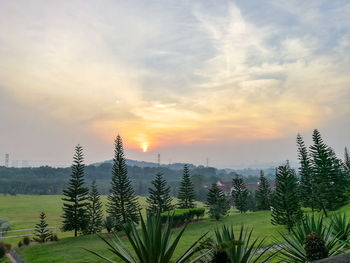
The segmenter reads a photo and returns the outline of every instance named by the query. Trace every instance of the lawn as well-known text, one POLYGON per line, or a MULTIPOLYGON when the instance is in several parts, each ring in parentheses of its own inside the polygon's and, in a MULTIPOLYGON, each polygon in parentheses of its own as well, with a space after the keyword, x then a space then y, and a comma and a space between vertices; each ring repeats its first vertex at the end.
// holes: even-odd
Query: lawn
MULTIPOLYGON (((28 263, 45 263, 50 262, 54 263, 69 262, 75 263, 90 262, 90 263, 102 261, 82 248, 87 248, 106 255, 110 255, 104 243, 97 235, 82 236, 74 238, 71 232, 63 233, 58 229, 59 242, 48 244, 24 247, 17 250, 28 263)), ((0 196, 0 218, 4 218, 9 219, 12 229, 33 228, 38 220, 39 213, 44 210, 47 214, 47 221, 50 226, 60 226, 61 222, 60 218, 62 205, 61 196, 28 196, 21 195, 17 196, 0 196)), ((235 211, 230 211, 230 215, 218 222, 212 220, 206 217, 204 220, 188 225, 176 253, 178 255, 185 251, 199 236, 208 231, 212 234, 215 228, 223 224, 236 226, 237 231, 241 224, 254 229, 253 237, 266 238, 266 245, 274 243, 275 238, 279 239, 278 231, 286 232, 283 227, 272 226, 270 222, 270 212, 268 211, 240 214, 235 211)), ((350 204, 339 210, 343 212, 350 212, 350 204)), ((140 197, 140 203, 144 208, 145 204, 145 198, 140 197)), ((12 239, 10 242, 16 247, 18 240, 12 239)), ((102 201, 107 202, 104 196, 102 201)), ((198 203, 199 207, 204 204, 198 203)))

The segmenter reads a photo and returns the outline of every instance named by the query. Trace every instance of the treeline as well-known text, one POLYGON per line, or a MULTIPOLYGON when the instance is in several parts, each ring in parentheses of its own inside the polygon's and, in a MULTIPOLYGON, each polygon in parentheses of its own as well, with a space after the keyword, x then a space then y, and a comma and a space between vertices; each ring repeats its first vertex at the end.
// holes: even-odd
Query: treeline
MULTIPOLYGON (((0 193, 7 194, 35 194, 39 195, 62 194, 63 189, 67 188, 67 181, 70 177, 71 173, 71 168, 55 168, 46 166, 34 168, 7 168, 0 165, 0 193)), ((166 167, 148 167, 128 166, 127 164, 128 174, 137 195, 145 196, 148 195, 148 189, 155 174, 162 173, 164 178, 166 179, 170 187, 170 194, 175 197, 178 192, 182 171, 170 169, 166 167)), ((197 193, 197 200, 204 201, 206 195, 201 191, 204 185, 213 183, 219 181, 229 181, 236 174, 233 172, 228 172, 211 167, 197 167, 191 166, 191 178, 194 183, 195 190, 197 193)), ((111 163, 103 163, 97 166, 88 164, 85 168, 85 178, 88 184, 95 180, 100 190, 101 194, 108 194, 110 190, 110 182, 113 164, 111 163)), ((258 176, 248 176, 244 178, 246 182, 258 182, 258 176)))

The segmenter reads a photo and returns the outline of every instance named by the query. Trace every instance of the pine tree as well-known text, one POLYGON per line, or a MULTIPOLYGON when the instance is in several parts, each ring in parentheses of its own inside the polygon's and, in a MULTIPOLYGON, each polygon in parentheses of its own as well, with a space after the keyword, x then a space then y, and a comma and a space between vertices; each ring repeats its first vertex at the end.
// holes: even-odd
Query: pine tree
POLYGON ((329 148, 332 165, 335 172, 332 177, 331 180, 332 189, 333 191, 332 196, 337 198, 335 198, 331 199, 333 203, 333 206, 329 209, 335 210, 339 208, 346 203, 347 199, 348 199, 347 196, 346 192, 348 188, 349 184, 349 183, 346 170, 344 168, 344 164, 341 159, 337 158, 337 157, 333 149, 329 148))
POLYGON ((182 181, 181 182, 178 196, 179 202, 178 204, 179 208, 187 209, 188 208, 193 208, 195 207, 194 198, 195 200, 195 195, 192 181, 191 180, 188 167, 189 166, 185 165, 184 168, 182 181))
POLYGON ((256 192, 257 209, 260 210, 270 210, 270 205, 271 191, 268 180, 266 178, 264 175, 264 173, 261 169, 260 173, 259 184, 257 191, 256 192))
POLYGON ((216 183, 213 183, 211 188, 209 190, 206 204, 209 209, 209 214, 211 218, 215 218, 216 220, 220 220, 221 217, 225 216, 230 208, 229 203, 223 191, 218 187, 216 183))
POLYGON ((233 180, 233 184, 232 195, 235 206, 240 212, 241 213, 245 213, 248 209, 247 199, 248 197, 248 190, 247 190, 245 185, 243 179, 236 175, 236 176, 233 180))
POLYGON ((84 187, 84 171, 85 167, 83 161, 83 148, 78 144, 75 148, 75 153, 72 168, 72 173, 68 188, 63 191, 64 198, 61 199, 64 201, 63 206, 63 224, 62 231, 70 231, 74 230, 74 236, 76 237, 79 231, 84 231, 87 226, 87 196, 89 191, 88 188, 84 187))
POLYGON ((131 182, 127 175, 127 167, 125 161, 122 139, 119 134, 115 141, 115 155, 113 160, 112 177, 112 183, 111 181, 112 188, 111 193, 108 197, 107 211, 110 216, 114 218, 117 230, 120 230, 123 224, 130 220, 136 223, 140 222, 139 221, 139 211, 140 209, 137 198, 131 184, 131 182))
POLYGON ((350 158, 349 153, 347 147, 345 147, 344 158, 344 168, 345 172, 349 175, 347 176, 350 176, 350 158))
POLYGON ((35 227, 35 231, 34 236, 35 234, 34 240, 38 241, 39 243, 43 243, 47 241, 51 236, 53 234, 49 231, 48 226, 48 225, 46 222, 46 215, 43 211, 40 215, 40 221, 35 227))
POLYGON ((286 225, 289 231, 291 230, 294 224, 298 221, 302 219, 302 213, 298 198, 298 189, 297 179, 294 170, 289 167, 289 164, 282 166, 278 167, 276 174, 276 187, 274 195, 274 199, 272 203, 272 216, 271 223, 274 225, 286 225))
POLYGON ((160 213, 171 210, 173 208, 171 202, 172 204, 172 199, 170 196, 170 187, 167 187, 167 185, 166 181, 163 177, 162 173, 157 173, 154 180, 152 180, 152 183, 155 189, 149 188, 149 196, 147 199, 148 206, 147 210, 151 212, 151 213, 155 213, 160 212, 160 213))
POLYGON ((303 206, 310 207, 314 212, 314 209, 317 205, 317 200, 314 193, 313 180, 314 180, 312 167, 311 160, 304 142, 302 137, 299 133, 297 136, 298 158, 300 162, 299 175, 300 173, 300 195, 303 206))
POLYGON ((94 234, 102 231, 103 226, 103 214, 102 207, 103 207, 102 203, 100 199, 100 195, 97 188, 96 182, 97 181, 93 180, 91 185, 88 199, 89 203, 87 209, 88 207, 88 226, 86 230, 87 235, 88 234, 94 234))
POLYGON ((251 191, 248 191, 247 202, 248 210, 252 212, 258 211, 257 210, 257 200, 256 196, 257 194, 255 190, 255 192, 251 191))
POLYGON ((340 164, 334 153, 334 151, 323 142, 320 133, 316 128, 313 133, 313 144, 310 148, 310 152, 312 164, 313 180, 312 179, 313 184, 314 194, 317 199, 317 208, 323 211, 327 217, 327 209, 333 210, 339 207, 342 203, 344 199, 344 191, 339 184, 342 180, 341 179, 340 164))

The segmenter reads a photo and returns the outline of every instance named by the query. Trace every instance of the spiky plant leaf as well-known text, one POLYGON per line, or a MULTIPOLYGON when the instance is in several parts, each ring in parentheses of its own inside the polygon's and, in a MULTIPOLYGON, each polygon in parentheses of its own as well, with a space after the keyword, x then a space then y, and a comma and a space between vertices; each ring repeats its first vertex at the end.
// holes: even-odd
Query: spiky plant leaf
MULTIPOLYGON (((182 263, 187 262, 192 259, 192 263, 207 255, 205 253, 195 256, 198 251, 197 246, 201 240, 205 237, 207 233, 203 235, 182 255, 178 259, 174 260, 173 255, 186 228, 186 226, 173 238, 174 231, 171 229, 172 225, 172 220, 170 216, 164 226, 162 225, 160 214, 148 214, 146 223, 140 214, 141 224, 141 229, 138 230, 135 223, 129 220, 123 227, 127 238, 132 248, 132 250, 126 247, 123 241, 115 234, 114 238, 109 240, 101 236, 100 237, 107 245, 110 251, 125 262, 130 263, 170 263, 168 262, 182 263)), ((86 250, 110 263, 114 261, 90 250, 86 250)))
POLYGON ((338 235, 334 235, 333 226, 332 222, 329 224, 327 224, 322 216, 316 218, 314 214, 310 215, 306 215, 304 219, 297 224, 296 225, 295 229, 292 229, 290 234, 288 235, 281 233, 280 234, 284 242, 278 245, 279 249, 278 257, 284 262, 308 262, 307 260, 305 248, 304 243, 308 235, 313 232, 317 233, 324 241, 326 247, 329 252, 329 256, 333 256, 342 253, 342 249, 345 245, 339 241, 338 235))

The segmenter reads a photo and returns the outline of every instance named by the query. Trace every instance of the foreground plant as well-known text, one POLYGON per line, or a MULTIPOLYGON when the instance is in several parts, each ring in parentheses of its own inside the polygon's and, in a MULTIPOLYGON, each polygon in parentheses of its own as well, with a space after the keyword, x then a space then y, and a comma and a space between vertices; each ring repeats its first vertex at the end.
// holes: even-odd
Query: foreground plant
POLYGON ((342 249, 345 245, 341 242, 339 242, 339 234, 334 234, 333 223, 326 224, 322 216, 317 218, 313 215, 310 216, 306 215, 304 220, 300 221, 300 223, 296 225, 295 229, 291 229, 291 234, 287 235, 280 233, 284 242, 278 245, 280 249, 277 256, 284 262, 309 262, 309 258, 315 258, 310 257, 310 253, 317 254, 313 247, 311 250, 311 244, 324 244, 322 245, 318 245, 319 249, 318 253, 322 258, 334 256, 343 252, 342 249), (306 248, 310 249, 307 254, 306 248))
POLYGON ((338 235, 339 239, 345 241, 349 238, 350 232, 350 222, 345 213, 341 214, 332 215, 331 220, 333 227, 333 233, 334 235, 338 235))
POLYGON ((210 259, 206 262, 217 263, 253 263, 257 262, 261 263, 266 262, 274 256, 274 252, 267 256, 267 253, 270 249, 270 247, 264 247, 264 239, 260 240, 256 239, 252 240, 251 238, 253 230, 248 231, 244 229, 244 226, 241 226, 239 234, 235 235, 233 227, 228 227, 224 225, 221 229, 215 229, 215 235, 216 239, 212 244, 213 249, 210 250, 210 259))
MULTIPOLYGON (((198 243, 204 238, 206 234, 202 235, 193 245, 189 247, 185 253, 176 260, 172 259, 181 238, 186 228, 186 225, 175 238, 173 238, 174 232, 171 227, 172 227, 171 218, 162 226, 160 213, 155 215, 149 214, 147 215, 147 219, 146 223, 141 215, 141 229, 138 230, 135 223, 131 221, 129 221, 123 226, 127 239, 132 247, 132 251, 128 248, 118 235, 114 233, 114 239, 107 239, 101 236, 100 237, 108 246, 110 251, 125 262, 130 263, 167 263, 172 262, 176 263, 195 262, 201 258, 206 256, 207 252, 197 256, 194 255, 199 251, 198 243)), ((93 251, 86 249, 88 251, 103 259, 108 262, 112 263, 117 262, 93 251)))

